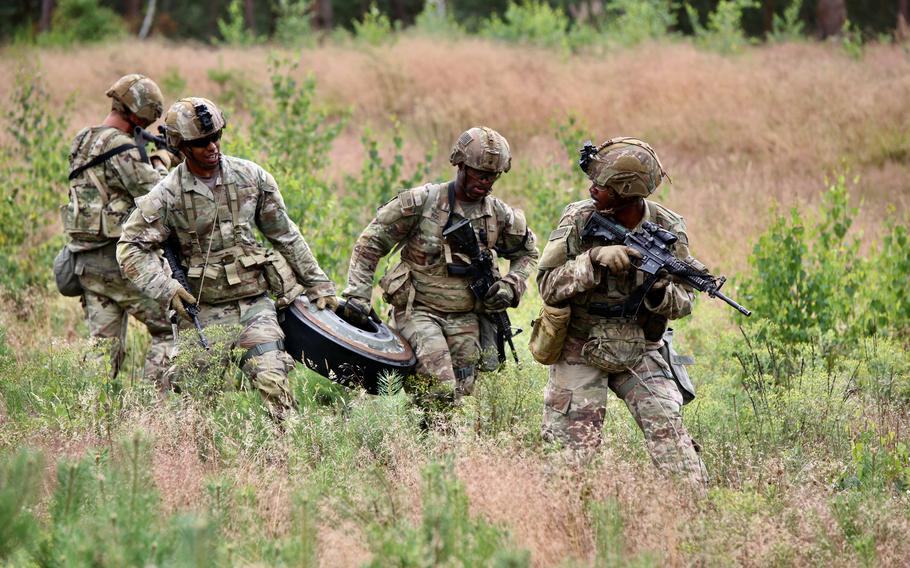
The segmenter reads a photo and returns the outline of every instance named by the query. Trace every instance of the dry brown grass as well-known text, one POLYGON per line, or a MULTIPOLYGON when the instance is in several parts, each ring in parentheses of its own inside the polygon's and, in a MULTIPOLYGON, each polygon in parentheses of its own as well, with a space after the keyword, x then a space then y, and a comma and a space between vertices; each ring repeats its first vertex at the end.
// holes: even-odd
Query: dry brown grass
MULTIPOLYGON (((758 47, 737 58, 698 51, 689 44, 656 44, 633 51, 620 51, 601 57, 573 56, 470 39, 455 43, 407 36, 393 46, 377 49, 330 45, 303 51, 299 56, 300 72, 314 73, 323 102, 331 108, 353 108, 353 123, 333 148, 334 178, 360 168, 359 131, 364 123, 384 128, 392 114, 402 120, 413 156, 436 141, 440 149, 437 164, 442 172, 450 141, 469 124, 486 123, 502 131, 512 142, 518 165, 565 159, 552 137, 552 125, 574 112, 595 140, 617 135, 637 135, 654 143, 673 178, 656 196, 688 218, 696 252, 710 264, 721 262, 730 268, 743 268, 751 237, 766 224, 768 204, 814 202, 824 187, 824 174, 840 167, 842 159, 861 178, 853 194, 866 204, 858 225, 873 235, 882 209, 892 203, 902 215, 910 211, 910 158, 910 106, 910 61, 899 46, 870 46, 862 60, 849 59, 836 45, 811 43, 758 47)), ((188 44, 150 43, 58 50, 0 52, 0 98, 8 95, 16 65, 38 58, 51 82, 54 100, 62 102, 75 91, 77 104, 69 130, 101 120, 108 103, 101 93, 122 73, 141 71, 159 79, 174 68, 187 82, 186 93, 165 93, 169 99, 192 93, 219 99, 219 88, 205 74, 212 68, 235 69, 250 82, 266 88, 268 47, 227 49, 188 44)))

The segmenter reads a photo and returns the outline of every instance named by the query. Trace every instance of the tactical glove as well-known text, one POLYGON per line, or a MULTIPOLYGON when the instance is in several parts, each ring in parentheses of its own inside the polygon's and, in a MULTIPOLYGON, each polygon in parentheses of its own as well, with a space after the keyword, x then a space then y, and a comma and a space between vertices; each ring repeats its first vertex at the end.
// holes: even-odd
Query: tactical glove
POLYGON ((600 246, 592 248, 589 253, 592 261, 607 268, 613 275, 618 275, 628 271, 632 266, 630 257, 641 258, 641 254, 631 248, 624 245, 610 245, 608 246, 600 246))
POLYGON ((346 299, 343 311, 343 318, 347 321, 355 325, 364 326, 369 322, 370 316, 372 309, 369 303, 361 299, 354 297, 350 297, 346 299))
POLYGON ((514 292, 509 284, 502 280, 498 280, 490 287, 485 297, 483 302, 485 309, 492 312, 501 311, 511 306, 514 300, 514 292))
POLYGON ((181 317, 192 322, 192 318, 186 310, 186 307, 192 305, 196 304, 196 299, 187 290, 182 287, 179 287, 170 301, 170 307, 181 317))
POLYGON ((333 311, 338 307, 339 303, 338 298, 334 295, 328 295, 326 296, 322 296, 317 298, 315 302, 316 308, 319 310, 323 310, 327 308, 333 311))

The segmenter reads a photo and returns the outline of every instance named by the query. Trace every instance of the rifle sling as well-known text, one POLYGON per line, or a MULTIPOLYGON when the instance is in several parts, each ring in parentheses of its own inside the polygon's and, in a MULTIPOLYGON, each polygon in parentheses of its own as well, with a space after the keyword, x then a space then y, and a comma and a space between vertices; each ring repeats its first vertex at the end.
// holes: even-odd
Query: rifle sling
POLYGON ((80 175, 86 170, 102 163, 106 161, 114 156, 131 149, 137 148, 136 144, 123 144, 105 152, 97 156, 85 164, 76 168, 70 172, 68 179, 71 181, 80 175))

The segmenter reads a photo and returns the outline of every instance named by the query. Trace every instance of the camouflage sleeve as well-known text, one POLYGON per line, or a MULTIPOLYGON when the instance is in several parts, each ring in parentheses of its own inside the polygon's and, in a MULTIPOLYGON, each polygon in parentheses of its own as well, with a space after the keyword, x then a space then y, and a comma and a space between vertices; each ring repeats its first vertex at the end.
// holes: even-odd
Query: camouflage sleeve
MULTIPOLYGON (((671 320, 683 318, 691 313, 694 301, 694 291, 688 286, 672 281, 665 289, 662 297, 654 298, 647 294, 644 301, 645 307, 652 312, 666 317, 671 320)), ((681 259, 700 264, 691 257, 689 250, 689 243, 685 225, 681 217, 670 229, 677 235, 678 239, 674 249, 674 255, 681 259)))
POLYGON ((132 212, 122 227, 122 233, 117 246, 117 259, 123 273, 142 293, 154 299, 167 309, 171 299, 180 285, 171 277, 161 270, 161 260, 156 250, 169 238, 170 230, 166 224, 167 212, 166 200, 162 199, 164 192, 160 186, 156 190, 136 200, 137 206, 132 212))
POLYGON ((305 286, 308 299, 313 300, 319 297, 336 294, 334 285, 318 264, 317 260, 297 227, 288 216, 285 204, 273 176, 264 170, 260 169, 258 184, 260 191, 259 201, 257 205, 256 220, 257 227, 272 244, 276 250, 282 254, 294 271, 301 285, 305 286))
POLYGON ((501 278, 510 285, 515 293, 512 307, 517 307, 519 301, 526 291, 528 279, 537 266, 539 255, 536 244, 536 236, 528 226, 523 212, 519 209, 506 208, 505 222, 497 243, 497 248, 502 251, 507 251, 501 255, 510 261, 509 272, 501 278))
POLYGON ((601 270, 596 270, 587 251, 581 253, 581 243, 578 229, 574 217, 566 212, 563 216, 557 228, 549 236, 548 241, 541 256, 537 280, 541 297, 546 304, 555 306, 563 304, 575 296, 594 288, 600 281, 601 270))
MULTIPOLYGON (((134 198, 140 197, 149 193, 156 184, 167 175, 168 171, 159 161, 155 166, 142 161, 138 149, 133 149, 116 155, 108 161, 108 165, 105 169, 108 175, 106 180, 110 186, 120 187, 134 198)), ((122 136, 114 139, 123 142, 122 136)))
POLYGON ((354 297, 369 301, 372 295, 373 280, 380 259, 386 255, 400 242, 404 240, 416 225, 420 217, 416 213, 420 206, 414 199, 414 189, 409 192, 404 192, 381 207, 374 218, 359 236, 354 246, 349 266, 347 285, 343 293, 344 297, 354 297))

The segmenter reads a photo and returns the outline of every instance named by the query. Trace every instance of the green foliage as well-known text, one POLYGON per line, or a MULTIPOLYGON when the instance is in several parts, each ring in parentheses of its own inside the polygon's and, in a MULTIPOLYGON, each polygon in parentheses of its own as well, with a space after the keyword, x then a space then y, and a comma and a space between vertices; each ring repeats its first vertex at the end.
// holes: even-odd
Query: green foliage
POLYGON ((362 20, 353 22, 354 36, 360 41, 372 46, 394 43, 397 39, 394 33, 398 28, 398 26, 393 26, 390 20, 386 14, 379 10, 379 9, 374 1, 370 6, 369 10, 365 13, 362 20))
POLYGON ((853 442, 851 449, 852 461, 850 471, 841 478, 839 485, 843 487, 859 488, 864 490, 883 491, 890 490, 900 494, 910 489, 910 451, 905 439, 899 439, 893 430, 882 436, 874 431, 865 431, 853 442))
POLYGON ((161 77, 159 83, 164 94, 175 100, 183 96, 186 91, 187 83, 186 79, 181 75, 177 67, 169 66, 161 77))
POLYGON ((311 0, 277 0, 274 7, 276 17, 275 24, 275 31, 273 37, 275 41, 288 46, 312 46, 315 42, 315 38, 311 24, 311 17, 310 13, 313 7, 311 0))
POLYGON ((687 2, 684 5, 689 19, 694 31, 696 42, 704 48, 726 54, 738 53, 749 43, 744 33, 742 26, 743 11, 750 9, 756 9, 760 5, 754 0, 720 0, 713 12, 709 13, 707 25, 702 25, 699 16, 698 11, 687 2))
POLYGON ((71 101, 62 106, 53 102, 45 89, 44 80, 38 71, 19 70, 7 104, 4 120, 9 142, 0 147, 0 176, 4 181, 0 190, 0 285, 13 294, 22 293, 26 288, 45 285, 51 277, 50 267, 54 255, 63 242, 63 236, 48 234, 47 227, 58 206, 66 199, 67 146, 65 132, 71 101))
POLYGON ((596 553, 595 566, 601 567, 624 566, 636 567, 653 566, 660 565, 647 555, 631 555, 626 552, 624 529, 625 524, 619 502, 611 497, 603 501, 589 501, 588 508, 594 530, 596 553))
POLYGON ((480 32, 482 36, 500 40, 524 43, 543 47, 556 48, 564 50, 568 49, 569 18, 562 9, 551 7, 548 3, 535 0, 522 0, 521 4, 510 2, 502 18, 495 14, 482 26, 480 32))
POLYGON ((841 34, 841 44, 844 51, 847 55, 856 60, 862 59, 864 52, 864 45, 862 33, 849 19, 844 24, 841 34))
POLYGON ((675 4, 670 0, 612 0, 607 6, 607 16, 604 28, 605 34, 611 43, 622 46, 633 46, 646 41, 662 39, 667 36, 669 30, 676 26, 675 4))
POLYGON ((849 343, 855 340, 860 330, 862 312, 857 307, 857 290, 865 278, 865 266, 859 254, 860 239, 847 236, 857 210, 849 207, 846 175, 840 174, 830 185, 823 199, 821 216, 815 224, 807 224, 797 209, 791 210, 789 218, 779 215, 774 218, 768 230, 760 236, 749 259, 754 271, 743 283, 744 297, 755 313, 749 325, 764 321, 772 325, 758 330, 758 341, 764 341, 774 335, 786 344, 805 342, 829 331, 837 333, 838 341, 849 343))
POLYGON ((907 276, 910 272, 910 238, 906 223, 902 223, 891 217, 886 219, 884 225, 891 228, 884 236, 880 253, 870 261, 870 281, 864 289, 866 293, 872 292, 868 314, 872 330, 895 334, 904 338, 910 337, 910 292, 907 285, 907 276))
POLYGON ((466 34, 466 30, 455 18, 452 12, 448 8, 446 4, 437 0, 425 0, 423 9, 416 17, 414 27, 417 32, 421 34, 436 37, 444 36, 454 38, 466 34))
POLYGON ((57 464, 57 483, 50 500, 49 517, 39 523, 30 510, 37 505, 38 490, 41 479, 39 457, 24 452, 0 458, 0 537, 0 559, 14 557, 24 565, 64 566, 130 566, 161 565, 198 566, 219 563, 221 556, 214 529, 207 521, 187 516, 173 517, 164 515, 151 472, 150 452, 146 441, 138 434, 123 443, 112 453, 74 461, 64 460, 57 464))
POLYGON ((804 24, 800 18, 800 14, 803 4, 803 0, 791 0, 784 10, 782 15, 775 13, 773 17, 772 25, 772 29, 768 36, 768 41, 776 43, 780 43, 799 40, 804 38, 804 24))
POLYGON ((220 36, 220 41, 213 38, 213 42, 222 43, 226 45, 239 46, 245 46, 260 43, 265 39, 257 35, 254 30, 250 29, 246 24, 243 13, 243 0, 231 0, 227 7, 227 19, 219 18, 217 21, 217 25, 220 36))
POLYGON ((40 490, 39 486, 43 467, 38 455, 24 449, 13 455, 0 455, 0 561, 8 560, 16 551, 34 552, 38 541, 37 535, 38 521, 33 512, 40 490))
POLYGON ((369 527, 370 545, 376 556, 369 566, 501 566, 516 567, 530 565, 528 552, 516 550, 510 546, 508 532, 481 519, 471 519, 468 499, 463 485, 456 477, 451 465, 429 464, 423 474, 423 504, 420 524, 415 526, 400 517, 389 519, 388 524, 374 523, 369 527))
POLYGON ((79 43, 97 43, 110 40, 126 34, 125 24, 118 14, 111 9, 100 4, 98 0, 61 0, 55 10, 53 15, 51 31, 37 37, 39 45, 57 45, 64 46, 79 43))

